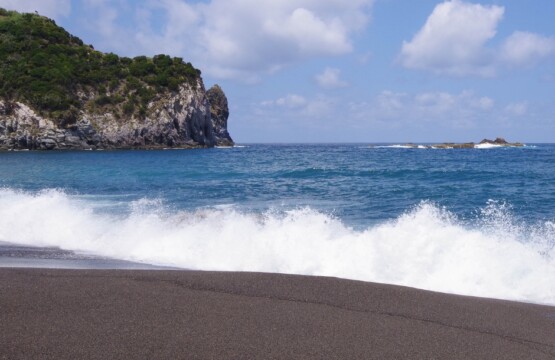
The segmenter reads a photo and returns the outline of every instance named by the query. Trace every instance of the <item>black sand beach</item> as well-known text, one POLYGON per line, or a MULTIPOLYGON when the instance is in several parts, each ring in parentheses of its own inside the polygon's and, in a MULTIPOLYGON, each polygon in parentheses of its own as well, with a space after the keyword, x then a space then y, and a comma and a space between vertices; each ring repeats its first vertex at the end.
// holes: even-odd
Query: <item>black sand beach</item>
POLYGON ((9 359, 268 359, 555 359, 555 307, 442 294, 401 287, 328 278, 252 273, 226 273, 189 271, 18 269, 2 268, 0 274, 0 358, 9 359))

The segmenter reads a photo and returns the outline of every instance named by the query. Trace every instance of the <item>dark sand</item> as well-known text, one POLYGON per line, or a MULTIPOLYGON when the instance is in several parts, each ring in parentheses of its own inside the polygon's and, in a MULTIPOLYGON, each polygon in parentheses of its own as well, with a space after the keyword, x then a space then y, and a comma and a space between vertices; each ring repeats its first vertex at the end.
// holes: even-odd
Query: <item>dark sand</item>
POLYGON ((97 256, 90 254, 83 254, 68 250, 64 250, 53 247, 37 247, 13 244, 0 241, 0 268, 23 268, 78 269, 101 269, 154 270, 177 270, 175 268, 139 263, 97 256))
POLYGON ((327 278, 253 273, 225 273, 182 271, 14 269, 0 269, 0 359, 318 359, 555 359, 555 307, 441 294, 401 287, 327 278))

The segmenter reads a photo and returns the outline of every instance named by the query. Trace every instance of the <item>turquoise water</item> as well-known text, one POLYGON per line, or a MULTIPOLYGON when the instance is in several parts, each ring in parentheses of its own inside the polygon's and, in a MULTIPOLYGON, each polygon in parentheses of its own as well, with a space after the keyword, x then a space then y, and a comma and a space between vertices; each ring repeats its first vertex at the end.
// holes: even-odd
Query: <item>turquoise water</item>
POLYGON ((0 152, 0 240, 21 245, 48 246, 152 264, 211 270, 263 271, 323 275, 407 285, 439 291, 549 303, 555 303, 555 145, 537 144, 521 148, 468 149, 416 149, 360 144, 327 144, 323 145, 249 145, 242 147, 193 150, 138 151, 28 152, 0 152))

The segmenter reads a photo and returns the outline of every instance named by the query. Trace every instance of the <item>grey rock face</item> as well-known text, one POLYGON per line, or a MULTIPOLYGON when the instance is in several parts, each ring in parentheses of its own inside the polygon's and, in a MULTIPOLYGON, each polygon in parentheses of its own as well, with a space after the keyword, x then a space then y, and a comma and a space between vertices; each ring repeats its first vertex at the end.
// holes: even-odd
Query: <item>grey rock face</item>
POLYGON ((207 91, 207 95, 211 110, 211 115, 214 127, 214 133, 216 140, 216 145, 221 146, 233 146, 234 142, 228 132, 227 127, 227 123, 229 115, 229 111, 227 98, 219 85, 215 85, 207 91))
MULTIPOLYGON (((181 147, 185 148, 210 147, 220 143, 220 137, 231 139, 227 131, 227 116, 213 120, 207 94, 200 78, 194 85, 184 84, 180 86, 178 91, 161 95, 148 104, 148 115, 143 118, 133 117, 117 119, 113 113, 94 114, 82 110, 76 123, 66 127, 60 127, 51 120, 39 115, 25 104, 0 100, 0 150, 35 149, 51 150, 56 149, 94 149, 99 148, 110 149, 181 147)), ((222 92, 218 96, 218 100, 225 99, 225 109, 227 113, 227 100, 222 92)), ((219 109, 216 113, 220 114, 224 104, 218 102, 219 109)))

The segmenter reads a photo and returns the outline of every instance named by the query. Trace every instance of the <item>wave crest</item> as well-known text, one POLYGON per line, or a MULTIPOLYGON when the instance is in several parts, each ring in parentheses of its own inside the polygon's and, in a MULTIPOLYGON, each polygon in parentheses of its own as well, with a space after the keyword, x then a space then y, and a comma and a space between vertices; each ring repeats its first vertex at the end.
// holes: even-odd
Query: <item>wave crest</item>
POLYGON ((450 293, 555 304, 555 223, 550 221, 536 224, 519 223, 511 213, 509 205, 489 202, 474 222, 464 223, 446 209, 425 201, 393 220, 358 231, 346 225, 338 218, 307 207, 283 211, 250 212, 238 211, 234 207, 204 208, 191 211, 173 211, 158 200, 144 199, 127 203, 128 212, 115 214, 99 211, 93 200, 70 195, 58 190, 47 190, 35 193, 0 188, 0 241, 35 246, 51 246, 120 259, 192 269, 232 271, 253 271, 319 275, 402 285, 450 293))

